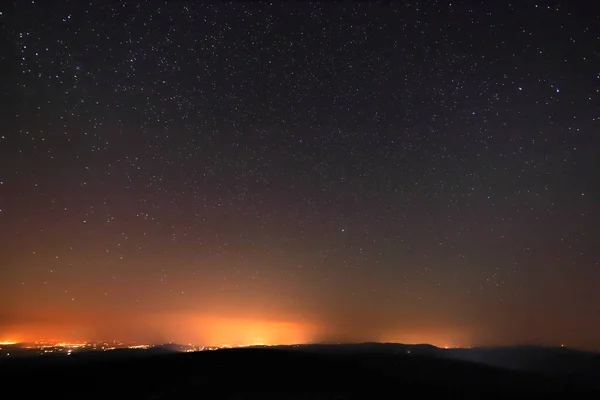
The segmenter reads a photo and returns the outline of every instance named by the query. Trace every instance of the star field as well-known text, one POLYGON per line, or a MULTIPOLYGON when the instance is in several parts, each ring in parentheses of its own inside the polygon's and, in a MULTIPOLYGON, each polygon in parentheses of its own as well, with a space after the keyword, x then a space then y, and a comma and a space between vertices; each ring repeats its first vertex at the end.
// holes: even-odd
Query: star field
MULTIPOLYGON (((0 149, 0 336, 61 336, 209 341, 219 340, 202 319, 251 320, 254 331, 278 323, 295 324, 295 336, 272 335, 274 341, 363 340, 410 341, 457 345, 532 343, 600 348, 599 233, 600 17, 595 7, 572 2, 460 2, 280 3, 96 2, 24 2, 2 6, 2 97, 0 149)), ((246 324, 225 330, 233 342, 246 324)))

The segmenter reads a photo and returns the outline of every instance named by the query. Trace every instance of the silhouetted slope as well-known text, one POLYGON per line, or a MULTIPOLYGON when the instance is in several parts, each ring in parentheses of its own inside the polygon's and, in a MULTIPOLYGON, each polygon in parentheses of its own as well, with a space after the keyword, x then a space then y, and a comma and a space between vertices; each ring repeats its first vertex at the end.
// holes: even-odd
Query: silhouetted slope
POLYGON ((487 364, 493 366, 522 371, 538 372, 555 376, 561 376, 573 379, 600 383, 600 355, 566 348, 552 348, 533 346, 515 346, 513 347, 458 349, 448 350, 447 355, 457 359, 487 364))
MULTIPOLYGON (((161 355, 128 359, 100 359, 82 354, 38 362, 3 362, 0 366, 0 373, 6 383, 3 391, 15 391, 20 398, 31 398, 35 396, 69 398, 133 398, 156 399, 213 398, 360 398, 370 399, 408 396, 446 398, 505 398, 509 397, 544 398, 550 396, 580 397, 585 395, 597 398, 600 392, 594 392, 592 386, 582 384, 576 385, 567 380, 549 379, 543 375, 506 370, 470 362, 403 352, 401 347, 388 349, 385 345, 367 345, 337 346, 326 345, 292 348, 253 348, 161 355)), ((436 348, 422 348, 432 351, 436 348)))

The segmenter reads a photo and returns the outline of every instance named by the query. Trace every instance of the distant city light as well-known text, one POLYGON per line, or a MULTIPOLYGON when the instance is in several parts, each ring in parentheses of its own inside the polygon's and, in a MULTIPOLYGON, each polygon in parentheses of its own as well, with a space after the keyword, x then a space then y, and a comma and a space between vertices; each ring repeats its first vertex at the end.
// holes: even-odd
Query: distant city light
MULTIPOLYGON (((49 353, 62 354, 69 356, 77 352, 85 352, 108 351, 119 349, 140 350, 145 350, 157 347, 157 345, 147 344, 130 344, 114 341, 109 343, 107 342, 67 342, 65 341, 59 342, 43 340, 21 343, 13 341, 5 341, 1 344, 10 345, 18 345, 20 348, 28 351, 33 350, 37 350, 41 356, 49 353)), ((177 345, 171 350, 183 352, 196 352, 235 348, 240 348, 256 346, 269 346, 261 341, 263 338, 255 338, 256 343, 240 344, 202 345, 196 345, 192 343, 185 345, 177 345)), ((174 345, 170 341, 168 345, 174 345)), ((6 356, 11 355, 8 352, 6 356)))

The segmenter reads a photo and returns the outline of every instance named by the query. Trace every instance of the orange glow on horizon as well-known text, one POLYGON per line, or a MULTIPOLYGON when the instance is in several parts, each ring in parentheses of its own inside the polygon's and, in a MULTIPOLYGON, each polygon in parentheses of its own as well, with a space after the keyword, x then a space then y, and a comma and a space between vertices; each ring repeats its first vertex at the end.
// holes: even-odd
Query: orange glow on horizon
POLYGON ((427 344, 446 349, 462 347, 469 347, 470 345, 467 337, 460 332, 448 330, 443 331, 408 333, 396 333, 388 335, 382 341, 387 342, 409 344, 427 344))
MULTIPOLYGON (((133 327, 120 320, 106 321, 107 333, 99 335, 93 324, 83 321, 75 326, 65 321, 64 326, 57 323, 45 326, 41 324, 21 325, 12 328, 18 328, 20 342, 50 343, 74 347, 93 342, 118 342, 136 344, 192 343, 196 345, 221 347, 225 344, 235 347, 240 346, 298 344, 310 343, 315 336, 316 328, 308 323, 304 323, 251 317, 245 318, 221 316, 201 316, 186 314, 179 315, 160 315, 145 318, 143 323, 133 327)), ((17 343, 13 336, 3 344, 17 343)))
POLYGON ((335 335, 338 330, 334 327, 303 321, 281 320, 251 316, 246 317, 221 315, 200 315, 191 313, 165 315, 161 314, 141 317, 129 326, 122 319, 106 320, 104 325, 109 328, 100 335, 92 322, 80 321, 82 325, 72 326, 67 323, 63 325, 56 323, 45 326, 39 324, 19 327, 18 335, 7 336, 4 345, 20 342, 57 343, 73 346, 93 342, 117 342, 135 344, 193 343, 194 345, 220 347, 227 345, 231 347, 262 345, 285 345, 333 342, 355 343, 373 341, 410 344, 430 344, 440 348, 467 347, 471 345, 470 336, 458 329, 444 328, 434 329, 430 327, 421 331, 407 331, 403 329, 393 329, 387 332, 372 332, 368 335, 335 335))
POLYGON ((225 344, 232 346, 269 345, 296 344, 306 343, 310 342, 313 335, 311 327, 307 324, 298 323, 246 318, 209 317, 195 322, 196 329, 200 332, 203 337, 203 343, 209 346, 221 346, 225 344))

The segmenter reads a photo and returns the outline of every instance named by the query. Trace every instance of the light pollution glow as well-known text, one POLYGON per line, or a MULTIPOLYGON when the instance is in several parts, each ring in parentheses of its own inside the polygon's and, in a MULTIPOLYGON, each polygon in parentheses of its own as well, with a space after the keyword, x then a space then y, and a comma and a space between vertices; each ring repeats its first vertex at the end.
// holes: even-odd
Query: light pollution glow
POLYGON ((218 316, 186 316, 173 316, 168 320, 162 319, 153 324, 144 324, 148 331, 144 333, 136 329, 132 330, 125 326, 121 326, 121 334, 116 337, 101 337, 96 329, 75 324, 47 325, 40 324, 16 325, 8 332, 2 332, 5 339, 0 344, 14 344, 20 342, 45 341, 50 342, 107 341, 117 340, 132 343, 146 342, 156 344, 171 342, 176 343, 191 343, 207 346, 233 346, 303 344, 319 342, 346 342, 373 341, 418 344, 427 343, 442 347, 450 347, 467 346, 462 336, 458 333, 446 334, 442 332, 413 332, 399 331, 381 335, 375 338, 353 338, 325 339, 331 336, 324 333, 324 329, 313 324, 263 319, 241 318, 218 316), (161 333, 157 334, 160 326, 161 333))
POLYGON ((564 344, 570 347, 594 349, 594 342, 583 343, 578 332, 568 324, 558 328, 553 325, 555 315, 533 315, 514 304, 514 312, 489 312, 484 316, 466 313, 466 305, 447 302, 434 304, 414 304, 401 298, 393 304, 384 304, 366 296, 359 299, 339 299, 323 288, 316 289, 307 282, 297 282, 297 287, 278 284, 264 285, 234 294, 221 294, 208 276, 205 290, 198 295, 191 295, 194 284, 180 277, 186 295, 169 299, 160 296, 153 285, 144 285, 134 281, 120 283, 123 287, 118 294, 130 293, 132 287, 140 293, 140 303, 110 298, 101 302, 89 291, 80 286, 76 301, 46 298, 39 292, 25 296, 14 290, 4 293, 15 307, 0 311, 0 340, 20 342, 117 342, 135 344, 191 343, 200 346, 278 345, 283 344, 371 342, 393 342, 411 344, 430 344, 440 347, 464 347, 527 344, 539 344, 553 346, 564 344))

